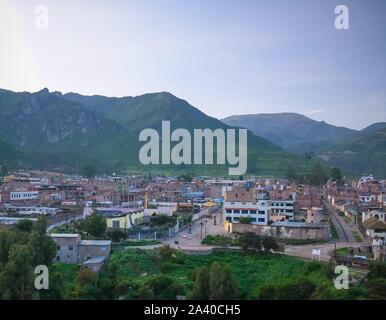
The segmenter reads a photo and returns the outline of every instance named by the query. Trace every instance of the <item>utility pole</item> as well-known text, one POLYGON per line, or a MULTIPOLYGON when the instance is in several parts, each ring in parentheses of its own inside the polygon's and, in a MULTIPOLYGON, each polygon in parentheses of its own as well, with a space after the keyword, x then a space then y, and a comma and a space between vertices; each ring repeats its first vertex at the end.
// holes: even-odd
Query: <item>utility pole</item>
POLYGON ((201 223, 200 221, 201 231, 201 241, 203 238, 203 228, 202 215, 200 219, 201 223))

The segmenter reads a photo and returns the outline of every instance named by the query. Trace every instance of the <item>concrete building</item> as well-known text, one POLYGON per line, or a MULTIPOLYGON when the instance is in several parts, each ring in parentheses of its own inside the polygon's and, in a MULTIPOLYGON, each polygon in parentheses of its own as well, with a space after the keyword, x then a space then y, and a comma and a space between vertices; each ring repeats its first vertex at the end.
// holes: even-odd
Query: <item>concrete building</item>
POLYGON ((57 246, 57 253, 55 258, 55 262, 66 263, 78 264, 78 245, 81 239, 80 234, 51 234, 51 236, 55 242, 57 246))
POLYGON ((10 193, 10 201, 17 201, 28 200, 37 199, 39 196, 39 192, 37 191, 14 191, 10 193))
POLYGON ((104 262, 109 255, 111 250, 111 240, 81 240, 81 236, 78 234, 53 234, 50 235, 56 244, 57 246, 57 252, 54 262, 73 264, 81 264, 84 266, 89 267, 94 271, 98 271, 103 266, 104 262))

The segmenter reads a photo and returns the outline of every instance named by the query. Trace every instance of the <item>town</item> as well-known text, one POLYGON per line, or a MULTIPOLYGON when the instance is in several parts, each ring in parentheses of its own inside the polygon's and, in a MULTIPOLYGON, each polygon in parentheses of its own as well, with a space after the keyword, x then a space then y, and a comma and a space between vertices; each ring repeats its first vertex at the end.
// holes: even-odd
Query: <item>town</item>
MULTIPOLYGON (((46 233, 56 244, 56 252, 52 261, 54 265, 69 265, 78 270, 87 270, 96 275, 110 268, 114 254, 133 251, 147 252, 168 251, 196 257, 228 252, 232 254, 251 248, 283 256, 294 257, 307 261, 345 265, 356 270, 360 278, 365 276, 372 262, 385 263, 386 259, 386 180, 379 180, 371 175, 355 179, 331 178, 323 185, 307 185, 288 179, 245 177, 232 178, 196 177, 186 174, 175 177, 144 175, 118 175, 90 177, 62 174, 54 172, 17 170, 4 175, 0 189, 0 229, 11 230, 26 221, 34 223, 44 219, 46 223, 46 233), (262 242, 254 247, 254 241, 262 242)), ((186 298, 186 292, 182 292, 173 298, 186 298)), ((138 277, 146 277, 149 273, 143 272, 138 277)))

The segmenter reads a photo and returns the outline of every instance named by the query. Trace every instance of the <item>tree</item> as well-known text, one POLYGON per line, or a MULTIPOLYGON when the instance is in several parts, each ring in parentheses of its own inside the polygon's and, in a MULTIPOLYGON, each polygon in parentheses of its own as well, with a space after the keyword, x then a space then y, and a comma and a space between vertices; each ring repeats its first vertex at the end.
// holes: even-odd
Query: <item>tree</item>
POLYGON ((113 231, 109 232, 109 236, 110 236, 112 241, 115 242, 119 242, 124 239, 126 239, 127 235, 124 231, 120 230, 111 230, 113 231))
POLYGON ((180 181, 185 182, 191 182, 192 180, 192 176, 189 174, 183 174, 179 176, 176 178, 180 181))
POLYGON ((210 288, 209 284, 210 282, 210 278, 209 269, 205 266, 198 269, 195 276, 195 280, 193 285, 193 289, 190 298, 194 300, 208 300, 210 296, 210 288))
POLYGON ((261 244, 260 237, 256 234, 252 232, 247 232, 240 235, 239 238, 240 245, 244 251, 253 250, 257 250, 257 251, 261 250, 261 244))
POLYGON ((154 298, 154 293, 152 289, 149 285, 142 285, 138 290, 138 299, 141 300, 153 300, 154 298))
POLYGON ((3 176, 3 177, 8 175, 8 168, 6 164, 4 162, 2 165, 1 176, 3 176))
POLYGON ((212 300, 221 300, 224 295, 223 289, 221 285, 221 267, 218 262, 214 262, 211 267, 210 270, 209 286, 210 292, 209 299, 212 300))
POLYGON ((274 238, 270 237, 264 237, 262 241, 262 245, 265 253, 272 252, 270 251, 279 249, 279 245, 277 243, 274 238))
POLYGON ((312 172, 311 183, 316 186, 320 186, 326 183, 327 179, 327 176, 324 169, 323 168, 320 163, 318 163, 314 165, 312 172))
POLYGON ((175 300, 177 295, 183 293, 183 288, 172 278, 163 274, 161 274, 150 278, 149 279, 146 284, 151 290, 154 294, 154 299, 159 300, 175 300))
POLYGON ((106 231, 107 225, 106 220, 103 216, 96 213, 92 213, 84 222, 84 228, 86 232, 90 235, 94 237, 100 237, 104 235, 106 231))
POLYGON ((297 177, 296 171, 295 170, 293 166, 294 165, 289 165, 287 169, 286 175, 286 179, 290 181, 296 181, 297 177))
POLYGON ((44 265, 48 266, 51 265, 52 261, 55 256, 56 252, 56 247, 55 243, 50 236, 48 236, 46 232, 47 226, 47 219, 44 217, 39 217, 38 221, 33 225, 32 231, 30 237, 30 244, 33 249, 34 253, 34 257, 33 261, 35 265, 44 265))
POLYGON ((343 176, 342 172, 340 168, 335 167, 331 169, 331 173, 330 174, 332 181, 338 181, 342 180, 343 176))
POLYGON ((158 253, 160 257, 160 258, 163 262, 170 261, 170 260, 175 253, 177 251, 169 246, 171 245, 165 245, 159 248, 158 249, 158 253))
POLYGON ((223 290, 225 294, 221 299, 227 299, 231 300, 238 299, 239 297, 239 291, 238 284, 234 275, 232 272, 231 268, 229 265, 225 265, 222 271, 221 278, 223 290))
POLYGON ((238 285, 229 265, 224 266, 223 268, 216 262, 214 262, 211 267, 209 275, 209 300, 224 300, 237 299, 239 294, 238 285))
POLYGON ((92 164, 86 164, 88 165, 84 165, 82 169, 82 173, 84 177, 89 179, 94 178, 96 174, 96 170, 94 165, 92 164))
POLYGON ((79 271, 76 280, 77 284, 81 285, 79 286, 84 286, 88 284, 95 284, 96 280, 96 276, 94 272, 90 269, 86 267, 82 267, 79 271))
POLYGON ((366 287, 369 289, 370 293, 370 297, 374 299, 386 299, 386 265, 382 262, 377 261, 372 263, 371 263, 369 267, 370 270, 367 279, 366 287))
POLYGON ((23 300, 32 299, 34 278, 33 267, 33 255, 31 255, 31 247, 26 244, 21 244, 13 243, 9 250, 9 258, 7 263, 4 268, 4 271, 0 273, 0 291, 2 294, 4 299, 16 299, 23 300))
POLYGON ((251 224, 252 220, 251 217, 247 216, 249 217, 242 217, 239 219, 239 223, 244 224, 251 224))

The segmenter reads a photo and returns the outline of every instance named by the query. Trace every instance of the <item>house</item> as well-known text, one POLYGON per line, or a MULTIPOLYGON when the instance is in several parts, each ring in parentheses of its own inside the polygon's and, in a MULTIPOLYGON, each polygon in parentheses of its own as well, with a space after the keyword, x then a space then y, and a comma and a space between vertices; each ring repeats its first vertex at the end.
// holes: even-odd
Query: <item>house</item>
POLYGON ((366 236, 372 239, 376 238, 381 240, 384 241, 386 240, 386 225, 385 223, 380 221, 374 217, 370 217, 372 218, 367 219, 363 224, 365 231, 366 236))
POLYGON ((50 235, 56 244, 57 248, 57 252, 54 261, 57 262, 71 264, 81 264, 87 267, 94 271, 98 271, 103 265, 111 250, 111 240, 81 240, 81 236, 78 234, 63 234, 53 233, 50 235))
POLYGON ((98 213, 102 213, 106 218, 107 228, 118 229, 126 229, 126 230, 131 228, 135 225, 142 223, 144 219, 144 210, 141 208, 108 208, 108 210, 98 210, 99 208, 97 210, 98 213))
POLYGON ((81 238, 79 234, 50 234, 57 246, 57 253, 55 258, 55 262, 78 264, 78 245, 81 238))
POLYGON ((111 241, 109 240, 80 240, 77 247, 78 253, 78 263, 83 263, 89 259, 96 257, 106 257, 110 254, 111 248, 111 241))
POLYGON ((370 219, 370 218, 374 218, 384 223, 386 222, 386 212, 384 212, 377 210, 369 210, 365 212, 362 212, 362 221, 363 223, 370 219))

